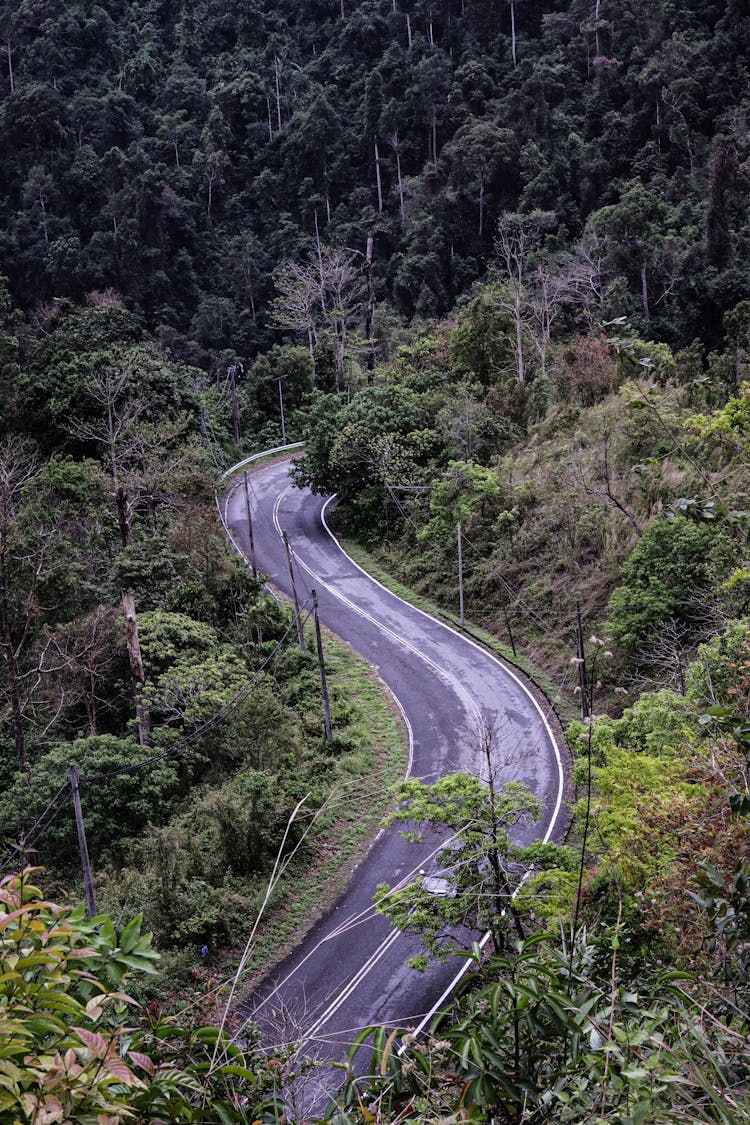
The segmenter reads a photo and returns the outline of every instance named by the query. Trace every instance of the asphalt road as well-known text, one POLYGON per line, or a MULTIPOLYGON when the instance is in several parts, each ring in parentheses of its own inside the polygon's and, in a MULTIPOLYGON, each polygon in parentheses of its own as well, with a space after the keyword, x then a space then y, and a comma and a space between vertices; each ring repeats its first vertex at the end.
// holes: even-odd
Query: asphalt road
MULTIPOLYGON (((514 672, 467 638, 404 602, 371 578, 345 554, 326 525, 331 501, 291 485, 288 461, 277 461, 247 472, 257 566, 284 597, 290 598, 290 579, 280 531, 286 530, 294 556, 295 578, 300 602, 310 605, 312 588, 317 591, 321 621, 369 661, 390 689, 402 711, 410 737, 410 775, 428 780, 455 771, 482 773, 473 732, 480 715, 495 728, 494 750, 499 781, 525 781, 543 805, 542 817, 521 839, 552 838, 562 819, 563 769, 560 749, 539 703, 514 672)), ((406 968, 406 960, 420 949, 417 941, 399 933, 373 911, 372 898, 378 882, 397 884, 429 863, 429 851, 403 841, 396 826, 380 834, 356 870, 347 890, 245 1007, 244 1013, 261 1024, 267 1044, 300 1038, 304 1053, 323 1059, 341 1059, 359 1029, 374 1024, 420 1029, 444 998, 462 964, 454 962, 422 973, 406 968)), ((222 499, 225 523, 243 554, 250 553, 243 478, 237 477, 222 499)), ((308 1111, 316 1102, 312 1086, 300 1095, 308 1111)), ((309 1079, 313 1086, 324 1070, 309 1079)))

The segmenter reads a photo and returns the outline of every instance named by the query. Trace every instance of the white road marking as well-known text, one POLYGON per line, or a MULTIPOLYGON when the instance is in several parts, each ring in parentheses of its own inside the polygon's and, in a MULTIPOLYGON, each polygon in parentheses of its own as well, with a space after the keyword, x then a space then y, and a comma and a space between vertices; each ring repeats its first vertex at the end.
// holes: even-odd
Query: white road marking
MULTIPOLYGON (((466 713, 470 716, 473 709, 473 699, 460 682, 404 636, 396 632, 384 624, 323 579, 293 550, 293 556, 301 567, 323 588, 358 615, 365 619, 390 638, 397 644, 410 651, 430 667, 437 677, 453 688, 459 698, 463 702, 466 713)), ((273 509, 273 520, 277 533, 281 538, 282 532, 278 516, 278 511, 281 503, 294 486, 289 486, 278 496, 273 509)))
POLYGON ((546 715, 533 693, 514 671, 502 662, 496 656, 450 626, 394 594, 356 562, 343 548, 329 526, 326 519, 326 511, 330 504, 335 500, 335 496, 328 499, 321 510, 321 521, 326 531, 337 547, 351 563, 355 567, 375 584, 409 608, 463 641, 491 660, 522 689, 541 718, 549 740, 554 750, 558 772, 558 792, 555 808, 547 831, 542 842, 548 842, 561 809, 564 789, 564 773, 561 754, 558 744, 546 715))
MULTIPOLYGON (((352 565, 373 583, 398 601, 469 645, 495 664, 521 688, 540 717, 555 754, 558 770, 558 793, 555 807, 543 840, 547 842, 550 838, 562 806, 564 775, 560 750, 546 715, 535 696, 514 671, 489 652, 450 626, 394 594, 356 562, 343 548, 327 523, 326 511, 335 498, 330 496, 321 509, 321 523, 331 540, 352 565)), ((345 605, 426 663, 439 678, 450 683, 470 713, 474 702, 453 676, 410 642, 380 622, 328 583, 294 552, 298 563, 314 580, 345 605)), ((401 935, 400 931, 393 929, 380 945, 306 1032, 308 1038, 312 1038, 339 1009, 401 935)), ((434 1016, 458 985, 471 966, 468 959, 438 1000, 413 1031, 415 1035, 421 1034, 434 1016)), ((393 691, 390 692, 400 710, 407 728, 409 743, 409 761, 406 776, 410 775, 413 759, 413 731, 402 703, 393 691)), ((281 538, 282 531, 278 514, 281 503, 294 486, 290 485, 277 496, 273 509, 273 521, 276 532, 281 538)), ((232 467, 225 476, 240 467, 279 449, 255 455, 232 467)), ((490 937, 489 930, 478 943, 481 949, 485 947, 490 937)), ((515 898, 528 876, 528 872, 513 893, 515 898)), ((226 527, 227 501, 224 506, 223 521, 226 527)))

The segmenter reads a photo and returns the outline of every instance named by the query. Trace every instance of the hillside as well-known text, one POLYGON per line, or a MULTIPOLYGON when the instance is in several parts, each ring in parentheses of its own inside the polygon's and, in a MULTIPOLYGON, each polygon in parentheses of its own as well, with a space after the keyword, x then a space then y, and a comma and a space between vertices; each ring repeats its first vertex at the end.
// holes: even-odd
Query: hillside
POLYGON ((372 278, 376 299, 390 306, 375 322, 382 344, 392 330, 391 319, 443 315, 493 261, 497 221, 503 212, 545 213, 545 249, 550 255, 577 244, 586 269, 602 266, 609 279, 597 295, 607 310, 651 323, 655 337, 682 346, 698 335, 712 348, 719 339, 721 315, 742 297, 749 252, 746 226, 748 17, 740 1, 520 0, 374 0, 249 4, 230 10, 212 0, 195 7, 176 2, 79 1, 62 7, 26 0, 3 5, 3 84, 0 96, 0 143, 6 155, 0 174, 0 261, 22 308, 113 286, 166 344, 204 366, 225 349, 246 363, 275 339, 268 312, 276 277, 311 253, 316 239, 364 254, 373 237, 372 278))
MULTIPOLYGON (((294 1090, 316 1067, 283 1042, 269 1060, 255 1034, 232 1043, 220 1029, 238 955, 282 854, 291 860, 257 940, 279 958, 336 892, 386 815, 415 821, 406 833, 455 831, 439 896, 421 876, 402 892, 381 886, 376 908, 424 943, 417 967, 449 954, 451 924, 493 936, 452 1009, 415 1044, 409 1028, 356 1028, 342 1048, 342 1090, 330 1117, 343 1123, 740 1122, 748 1119, 750 960, 750 229, 748 225, 750 15, 738 0, 321 0, 189 5, 166 0, 0 2, 0 805, 0 1000, 12 1034, 0 1053, 0 1114, 33 1125, 60 1120, 309 1121, 294 1090), (379 578, 463 625, 538 678, 564 721, 572 761, 567 841, 517 846, 511 828, 534 817, 534 796, 460 775, 398 787, 406 752, 400 726, 367 666, 326 635, 335 737, 324 739, 317 658, 300 650, 291 616, 229 547, 214 504, 224 470, 243 455, 303 438, 295 482, 337 496, 336 530, 379 578), (77 762, 98 906, 114 920, 86 920, 74 822, 72 761, 77 762), (294 812, 303 797, 317 828, 309 834, 294 812)), ((494 734, 483 731, 489 772, 494 734)))

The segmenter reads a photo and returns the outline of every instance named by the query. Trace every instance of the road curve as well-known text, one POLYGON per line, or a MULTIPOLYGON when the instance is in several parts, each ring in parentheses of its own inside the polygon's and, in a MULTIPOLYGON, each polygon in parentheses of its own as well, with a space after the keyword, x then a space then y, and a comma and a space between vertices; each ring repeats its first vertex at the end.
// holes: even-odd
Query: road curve
MULTIPOLYGON (((325 522, 332 501, 291 485, 288 460, 264 464, 246 474, 257 566, 284 597, 291 597, 289 573, 280 532, 286 531, 293 551, 299 602, 310 604, 312 588, 317 591, 321 621, 370 662, 397 700, 409 731, 411 776, 431 780, 452 771, 481 772, 470 733, 481 715, 494 725, 496 762, 500 780, 526 782, 543 805, 542 817, 520 840, 552 839, 561 826, 564 773, 561 752, 542 706, 514 671, 468 639, 388 591, 345 554, 325 522)), ((325 1059, 341 1059, 359 1029, 374 1024, 421 1030, 456 982, 456 962, 422 973, 406 968, 406 960, 420 950, 417 941, 392 928, 386 919, 373 914, 372 899, 377 883, 406 880, 428 861, 429 849, 405 843, 395 828, 379 834, 344 893, 250 1001, 244 1013, 261 1024, 267 1041, 300 1039, 305 1053, 325 1059)), ((238 476, 220 500, 225 524, 242 553, 250 556, 244 481, 238 476)), ((312 1098, 309 1093, 303 1097, 309 1110, 312 1098)))

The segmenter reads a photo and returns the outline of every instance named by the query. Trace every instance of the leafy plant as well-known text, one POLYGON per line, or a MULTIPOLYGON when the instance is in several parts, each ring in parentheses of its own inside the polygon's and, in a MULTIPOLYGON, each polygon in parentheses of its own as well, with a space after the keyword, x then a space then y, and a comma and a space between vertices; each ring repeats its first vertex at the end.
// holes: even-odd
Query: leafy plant
POLYGON ((163 1121, 231 1123, 278 1119, 279 1106, 273 1095, 274 1079, 251 1044, 240 1044, 215 1027, 190 1026, 153 1008, 146 1019, 124 989, 135 974, 153 972, 158 956, 151 948, 151 935, 142 933, 140 916, 134 918, 118 933, 106 914, 86 921, 82 908, 63 907, 46 900, 32 879, 39 869, 27 869, 21 874, 4 877, 0 886, 0 1116, 5 1120, 35 1124, 69 1121, 163 1121))

